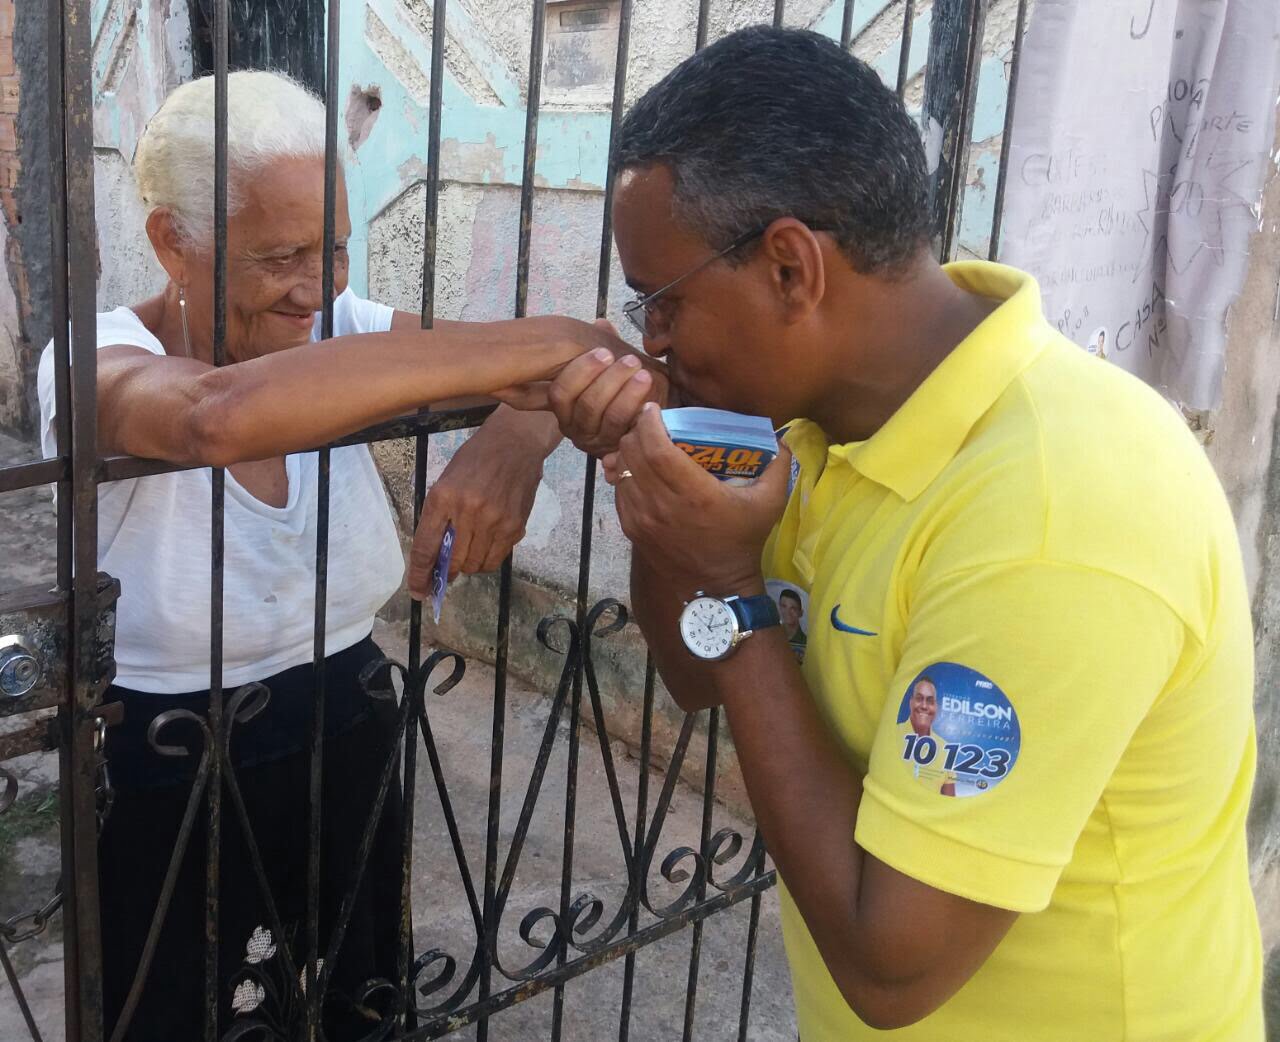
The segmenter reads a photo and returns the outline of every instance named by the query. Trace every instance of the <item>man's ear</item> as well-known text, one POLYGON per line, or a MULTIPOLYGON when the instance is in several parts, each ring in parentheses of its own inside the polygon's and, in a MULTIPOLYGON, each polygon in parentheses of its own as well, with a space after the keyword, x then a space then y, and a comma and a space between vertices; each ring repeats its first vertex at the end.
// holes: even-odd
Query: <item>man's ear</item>
POLYGON ((825 294, 825 261, 822 244, 814 232, 801 221, 790 217, 777 219, 763 232, 761 251, 770 264, 770 276, 778 298, 791 320, 801 320, 818 307, 825 294))
POLYGON ((172 282, 184 286, 187 281, 188 257, 191 247, 179 233, 171 212, 164 208, 157 208, 148 215, 145 226, 147 234, 157 258, 172 282))

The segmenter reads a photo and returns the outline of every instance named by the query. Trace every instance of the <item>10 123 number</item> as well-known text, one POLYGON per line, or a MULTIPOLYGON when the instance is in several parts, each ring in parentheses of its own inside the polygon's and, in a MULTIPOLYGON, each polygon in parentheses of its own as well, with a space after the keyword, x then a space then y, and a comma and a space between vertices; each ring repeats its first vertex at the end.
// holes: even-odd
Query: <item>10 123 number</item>
POLYGON ((906 735, 902 759, 924 766, 933 765, 941 753, 943 759, 940 766, 942 770, 994 779, 999 779, 1008 773, 1012 758, 1010 751, 998 748, 988 750, 974 744, 957 744, 942 742, 932 735, 918 735, 913 733, 906 735))

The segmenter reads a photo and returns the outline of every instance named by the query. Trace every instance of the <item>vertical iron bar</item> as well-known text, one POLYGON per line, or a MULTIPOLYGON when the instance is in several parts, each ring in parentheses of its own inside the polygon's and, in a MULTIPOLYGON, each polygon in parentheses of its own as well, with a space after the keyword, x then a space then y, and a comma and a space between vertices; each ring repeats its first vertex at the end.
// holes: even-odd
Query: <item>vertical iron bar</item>
MULTIPOLYGON (((495 908, 498 870, 498 846, 505 724, 505 710, 510 621, 510 601, 512 580, 511 559, 509 555, 501 567, 496 641, 494 694, 491 739, 491 762, 487 817, 483 908, 484 942, 481 948, 481 968, 478 999, 482 1002, 489 997, 498 940, 495 908)), ((477 1042, 487 1042, 488 1016, 477 1023, 477 1042)))
POLYGON ((0 939, 0 965, 3 969, 10 988, 13 992, 14 996, 27 1027, 32 1042, 43 1042, 41 1034, 35 1021, 10 959, 4 942, 0 939))
MULTIPOLYGON (((314 639, 313 657, 315 688, 312 704, 310 774, 307 899, 307 960, 305 969, 307 985, 307 1040, 314 1042, 321 1035, 320 1020, 323 997, 318 986, 320 861, 321 846, 326 668, 327 596, 331 453, 327 447, 318 451, 318 481, 314 639)), ((337 182, 339 175, 337 164, 338 71, 340 31, 340 0, 327 0, 327 14, 325 114, 326 118, 322 280, 322 340, 333 337, 334 265, 337 182)))
MULTIPOLYGON (((618 130, 622 119, 629 58, 629 38, 631 29, 633 0, 621 0, 611 113, 608 167, 606 173, 596 309, 597 319, 607 316, 612 254, 612 204, 615 187, 614 157, 618 130)), ((594 474, 594 462, 589 460, 591 473, 594 474)))
MULTIPOLYGON (((67 292, 67 229, 64 107, 62 94, 63 60, 62 3, 49 8, 46 13, 50 183, 50 232, 51 310, 55 376, 55 425, 59 456, 68 457, 72 444, 72 412, 70 378, 69 318, 67 292)), ((57 584, 60 591, 70 592, 72 583, 73 486, 69 466, 57 487, 57 584)))
MULTIPOLYGON (((748 1030, 756 948, 762 897, 757 893, 751 898, 747 945, 744 962, 744 973, 739 1025, 738 1042, 748 1042, 748 1030)), ((763 869, 763 859, 761 859, 756 875, 760 875, 763 869)))
POLYGON ((545 29, 545 3, 535 0, 533 8, 522 177, 520 203, 520 218, 516 280, 515 317, 520 318, 527 314, 527 303, 536 156, 545 29))
POLYGON ((1011 146, 1015 105, 1028 0, 1019 0, 1014 31, 1013 46, 1006 100, 1006 109, 1001 142, 1001 151, 994 205, 993 219, 989 243, 988 259, 995 262, 998 258, 1008 169, 1011 156, 1011 146))
MULTIPOLYGON (((429 115, 427 153, 428 178, 425 185, 424 244, 421 308, 421 327, 426 331, 434 327, 435 309, 441 137, 442 89, 447 11, 446 0, 434 0, 429 91, 429 115)), ((411 723, 407 729, 404 771, 404 854, 402 884, 402 957, 400 967, 401 1000, 404 1004, 406 1030, 416 1025, 409 1010, 409 972, 413 959, 411 884, 416 766, 417 728, 411 723)), ((413 519, 415 532, 420 521, 427 488, 428 436, 420 434, 415 440, 414 495, 413 519)), ((421 666, 423 603, 414 599, 410 608, 409 669, 413 675, 421 666)))
MULTIPOLYGON (((579 737, 582 668, 580 655, 571 692, 566 783, 564 830, 562 848, 562 873, 559 912, 562 934, 557 960, 558 965, 562 966, 566 963, 572 928, 568 926, 572 894, 572 883, 574 848, 576 833, 576 802, 578 774, 579 737)), ((551 1035, 553 1042, 559 1042, 563 1031, 564 984, 558 984, 554 989, 552 1030, 551 1035)), ((584 496, 584 515, 588 515, 583 536, 587 556, 590 551, 590 520, 589 513, 594 488, 589 488, 584 496)), ((585 613, 582 584, 588 558, 584 556, 580 562, 580 581, 578 618, 580 627, 585 613)))
POLYGON ((896 90, 900 99, 905 95, 905 90, 909 75, 910 59, 915 13, 915 0, 905 0, 904 5, 903 27, 896 90))
POLYGON ((430 78, 428 144, 428 179, 426 183, 426 206, 424 224, 424 259, 421 312, 423 329, 433 328, 436 289, 435 270, 437 251, 441 137, 442 95, 446 21, 446 0, 434 0, 430 78))
MULTIPOLYGON (((711 869, 709 853, 717 775, 718 737, 720 714, 719 706, 709 710, 706 764, 704 783, 703 808, 699 852, 702 859, 700 870, 702 874, 697 887, 697 904, 705 900, 708 877, 711 869)), ((693 1036, 694 1020, 700 963, 701 944, 704 921, 699 919, 693 926, 686 1000, 683 1042, 690 1042, 693 1036)))
POLYGON ((849 48, 851 41, 855 0, 845 0, 843 11, 840 43, 842 48, 846 50, 849 48))
POLYGON ((701 50, 706 44, 708 35, 710 0, 699 0, 699 8, 695 44, 695 50, 701 50))
MULTIPOLYGON (((646 828, 649 772, 656 673, 654 661, 651 654, 646 656, 646 663, 636 816, 633 845, 633 862, 635 875, 629 882, 636 896, 630 914, 628 932, 633 935, 638 928, 641 903, 639 897, 644 885, 642 859, 646 828)), ((630 1013, 635 971, 635 952, 629 952, 625 958, 624 985, 620 1015, 619 1042, 629 1042, 630 1013)))
MULTIPOLYGON (((229 9, 227 0, 217 0, 214 9, 215 140, 213 365, 225 365, 227 263, 228 175, 228 119, 229 9)), ((218 992, 222 770, 221 755, 211 757, 207 795, 206 860, 205 1042, 215 1042, 218 1034, 218 992)), ((225 470, 215 467, 211 474, 211 514, 210 689, 208 719, 214 750, 220 749, 223 727, 224 589, 225 562, 225 470)))
MULTIPOLYGON (((545 2, 533 0, 522 177, 516 284, 515 316, 519 318, 527 315, 527 306, 534 198, 534 185, 545 35, 545 2)), ((576 729, 580 707, 580 670, 575 675, 570 723, 569 774, 567 779, 560 910, 562 924, 567 917, 571 884, 576 798, 577 742, 576 729)), ((558 1041, 561 1035, 563 1012, 563 986, 557 986, 554 990, 552 1039, 558 1041)), ((510 600, 510 556, 504 566, 503 593, 510 600)), ((557 960, 564 964, 568 940, 563 938, 557 960)), ((493 929, 496 953, 496 923, 493 929)), ((580 621, 583 614, 581 607, 578 616, 580 621)))
MULTIPOLYGON (((704 802, 702 832, 699 852, 702 856, 707 850, 711 817, 710 803, 714 793, 716 744, 719 718, 719 707, 711 709, 708 718, 707 781, 704 787, 704 802)), ((700 920, 693 925, 683 1031, 683 1042, 691 1042, 693 1031, 701 947, 702 924, 700 920)), ((698 29, 698 49, 705 45, 707 32, 708 0, 701 0, 698 29)), ((704 876, 699 886, 697 902, 701 902, 705 895, 705 872, 710 871, 703 866, 704 876)))
MULTIPOLYGON (((505 720, 505 708, 512 580, 512 562, 510 554, 501 566, 497 642, 495 661, 495 688, 491 759, 491 771, 486 848, 484 910, 485 937, 479 995, 482 1001, 489 996, 498 941, 495 917, 495 899, 497 876, 497 849, 505 720)), ((534 181, 545 24, 545 5, 539 0, 533 0, 531 33, 516 280, 515 317, 526 317, 527 306, 534 181)), ((477 1026, 477 1042, 487 1042, 488 1020, 485 1016, 477 1026)))
MULTIPOLYGON (((421 707, 420 703, 411 706, 404 738, 402 792, 402 844, 400 914, 400 944, 397 968, 398 999, 402 1031, 412 1030, 416 1025, 409 1000, 410 972, 414 959, 413 951, 412 884, 418 733, 415 723, 421 707)), ((422 602, 414 599, 410 606, 408 662, 410 679, 402 696, 407 699, 425 699, 426 691, 417 692, 415 678, 421 665, 422 625, 422 602)), ((428 447, 426 435, 415 438, 413 514, 414 532, 420 519, 425 496, 428 447)))
MULTIPOLYGON (((596 314, 599 319, 607 316, 612 254, 612 204, 615 187, 614 159, 618 131, 623 113, 629 58, 629 42, 632 18, 632 0, 621 0, 611 113, 609 156, 604 195, 596 314)), ((579 626, 584 626, 594 512, 596 460, 588 456, 585 469, 581 556, 582 565, 579 577, 577 618, 579 626)), ((626 959, 619 1039, 626 1042, 629 1025, 629 1011, 634 979, 634 954, 629 954, 626 959)), ((642 771, 640 789, 635 862, 638 864, 643 838, 644 803, 647 799, 647 779, 642 771)), ((634 932, 638 925, 641 880, 634 878, 629 881, 629 888, 635 897, 630 917, 629 931, 634 932)), ((652 697, 652 664, 650 659, 646 684, 646 704, 650 704, 652 697)), ((575 677, 575 695, 580 691, 581 673, 581 668, 575 677)))
POLYGON ((772 27, 779 28, 783 26, 785 10, 785 0, 775 0, 772 27))
MULTIPOLYGON (((65 142, 63 83, 63 2, 47 7, 47 90, 49 127, 52 336, 54 345, 56 426, 59 456, 69 456, 72 451, 72 407, 70 373, 69 315, 67 292, 67 232, 65 142)), ((78 983, 79 975, 77 899, 64 903, 64 1002, 67 1039, 78 1042, 81 1035, 78 983)), ((59 590, 71 593, 74 549, 73 534, 74 483, 70 466, 57 487, 57 579, 59 590)), ((74 868, 74 835, 68 782, 62 786, 61 829, 61 855, 64 872, 74 868)), ((63 739, 72 734, 75 711, 74 693, 68 690, 66 702, 59 707, 59 725, 63 739)), ((60 742, 59 757, 60 779, 69 780, 73 771, 68 742, 60 742)), ((75 609, 69 599, 66 616, 67 630, 74 633, 75 609)), ((68 647, 68 675, 74 675, 74 648, 68 647)))
MULTIPOLYGON (((616 53, 610 131, 609 163, 606 174, 597 293, 596 315, 603 318, 607 311, 612 235, 611 209, 614 185, 613 147, 624 101, 632 7, 631 0, 622 0, 616 53)), ((578 767, 578 734, 584 666, 582 658, 575 664, 571 701, 569 750, 566 787, 565 826, 562 860, 562 880, 560 910, 561 922, 567 922, 570 907, 576 821, 576 794, 578 767)), ((576 607, 576 620, 584 650, 588 647, 589 637, 584 631, 588 606, 596 478, 596 460, 588 456, 585 464, 576 607)), ((564 984, 554 988, 552 1038, 556 1042, 560 1039, 563 1027, 564 984)), ((563 966, 568 954, 566 937, 557 960, 563 966)))
POLYGON ((66 0, 52 16, 62 18, 62 55, 68 272, 69 278, 67 301, 70 324, 71 457, 73 514, 73 552, 70 705, 62 720, 67 755, 63 760, 64 880, 71 879, 67 929, 75 935, 74 977, 68 980, 68 1007, 74 1000, 78 1007, 68 1026, 85 1042, 99 1042, 102 1036, 102 968, 97 861, 95 720, 92 712, 98 696, 94 666, 97 624, 96 355, 96 246, 94 196, 91 6, 88 0, 66 0))
POLYGON ((967 173, 969 149, 987 0, 934 0, 922 119, 925 128, 936 124, 940 129, 941 150, 930 183, 930 199, 934 233, 940 259, 947 260, 951 256, 967 173))

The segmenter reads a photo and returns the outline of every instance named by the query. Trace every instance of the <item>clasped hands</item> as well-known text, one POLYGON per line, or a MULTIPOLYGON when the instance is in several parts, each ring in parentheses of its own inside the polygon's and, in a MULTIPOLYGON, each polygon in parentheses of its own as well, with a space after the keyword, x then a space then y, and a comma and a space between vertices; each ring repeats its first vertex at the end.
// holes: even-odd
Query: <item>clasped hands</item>
POLYGON ((606 480, 613 486, 621 527, 647 565, 667 576, 669 585, 690 595, 697 588, 722 596, 758 587, 761 549, 785 504, 790 455, 784 447, 763 476, 751 486, 734 487, 715 480, 672 443, 661 420, 660 409, 674 404, 675 396, 661 364, 635 353, 603 319, 593 325, 573 323, 574 334, 585 349, 546 381, 504 389, 494 396, 515 409, 500 410, 460 448, 428 493, 411 554, 409 589, 415 597, 424 597, 445 527, 452 520, 458 533, 451 574, 495 569, 523 536, 545 460, 561 433, 583 451, 601 460, 606 480), (558 433, 545 413, 553 413, 558 433))
POLYGON ((601 459, 606 480, 615 488, 615 502, 622 529, 643 561, 675 593, 688 598, 698 589, 721 596, 761 590, 760 563, 763 546, 785 506, 791 457, 785 445, 762 477, 747 487, 726 484, 711 476, 671 441, 661 418, 661 408, 676 404, 676 397, 663 373, 652 374, 627 356, 613 359, 588 352, 566 366, 551 384, 546 397, 564 435, 582 450, 601 459))

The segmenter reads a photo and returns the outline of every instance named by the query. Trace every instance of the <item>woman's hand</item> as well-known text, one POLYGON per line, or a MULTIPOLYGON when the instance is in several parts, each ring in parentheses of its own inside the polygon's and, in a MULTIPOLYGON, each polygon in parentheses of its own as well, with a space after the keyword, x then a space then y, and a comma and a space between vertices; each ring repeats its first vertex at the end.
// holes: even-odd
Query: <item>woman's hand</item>
POLYGON ((546 458, 560 440, 552 418, 541 414, 526 415, 500 407, 456 453, 428 492, 410 553, 408 587, 413 598, 423 600, 430 594, 431 574, 447 525, 453 523, 456 534, 449 576, 496 570, 524 535, 546 458))
MULTIPOLYGON (((550 410, 555 412, 565 433, 581 448, 592 453, 607 451, 616 445, 616 438, 605 448, 587 448, 594 441, 586 434, 593 421, 599 429, 601 418, 580 412, 576 420, 572 416, 577 398, 590 387, 593 392, 582 405, 603 412, 610 400, 601 400, 606 386, 611 387, 610 397, 625 386, 629 392, 641 391, 617 436, 628 427, 641 403, 656 394, 665 396, 667 384, 664 365, 630 346, 607 320, 600 319, 590 323, 564 318, 546 320, 563 324, 562 334, 568 349, 563 362, 542 379, 498 389, 492 396, 520 411, 550 410), (636 374, 643 374, 643 379, 632 385, 627 382, 636 374), (578 432, 577 420, 585 421, 578 438, 570 430, 578 432), (604 374, 610 374, 602 383, 598 378, 604 374)), ((611 417, 623 408, 620 403, 611 413, 611 417)))
POLYGON ((608 320, 598 319, 593 326, 611 346, 601 346, 570 361, 549 384, 538 384, 537 393, 542 396, 537 407, 550 409, 555 415, 562 433, 580 450, 597 457, 616 451, 621 437, 631 428, 644 404, 651 401, 667 408, 672 393, 665 366, 644 355, 629 350, 620 354, 610 348, 615 343, 624 343, 608 320))

